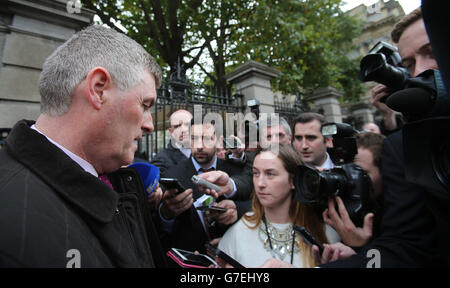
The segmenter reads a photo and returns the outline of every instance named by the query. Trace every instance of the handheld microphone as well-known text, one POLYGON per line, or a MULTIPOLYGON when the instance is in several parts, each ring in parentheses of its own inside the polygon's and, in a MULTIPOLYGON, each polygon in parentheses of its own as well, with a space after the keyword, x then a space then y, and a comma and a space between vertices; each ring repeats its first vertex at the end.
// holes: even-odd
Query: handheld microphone
POLYGON ((160 175, 160 171, 158 167, 154 165, 148 163, 142 162, 137 162, 139 163, 134 163, 128 166, 137 170, 142 180, 147 196, 148 196, 152 195, 150 194, 155 191, 159 181, 160 175))
POLYGON ((431 112, 435 103, 435 97, 430 93, 426 90, 421 88, 410 88, 398 91, 389 96, 386 101, 386 105, 390 108, 396 111, 408 114, 417 115, 422 115, 431 112))
POLYGON ((216 192, 220 192, 221 188, 216 185, 209 182, 200 178, 196 175, 193 175, 191 179, 193 183, 203 186, 212 190, 215 190, 216 192))

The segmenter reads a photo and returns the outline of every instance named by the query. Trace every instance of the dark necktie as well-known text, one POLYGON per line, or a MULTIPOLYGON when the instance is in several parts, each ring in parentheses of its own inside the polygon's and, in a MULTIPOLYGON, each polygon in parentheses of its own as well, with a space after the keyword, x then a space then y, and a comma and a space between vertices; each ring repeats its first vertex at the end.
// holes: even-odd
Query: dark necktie
POLYGON ((215 171, 215 168, 213 167, 211 167, 207 169, 202 168, 201 167, 198 171, 203 173, 213 171, 215 171))
POLYGON ((98 178, 103 182, 109 186, 110 188, 114 190, 113 186, 110 181, 106 175, 99 175, 98 178))

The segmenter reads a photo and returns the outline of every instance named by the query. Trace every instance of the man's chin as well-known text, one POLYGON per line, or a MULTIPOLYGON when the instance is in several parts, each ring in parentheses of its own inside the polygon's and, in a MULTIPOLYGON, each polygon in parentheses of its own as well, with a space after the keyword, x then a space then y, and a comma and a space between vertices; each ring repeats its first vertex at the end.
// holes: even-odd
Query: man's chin
POLYGON ((198 162, 196 163, 202 164, 206 164, 210 162, 212 160, 207 157, 195 157, 194 155, 194 159, 198 162))

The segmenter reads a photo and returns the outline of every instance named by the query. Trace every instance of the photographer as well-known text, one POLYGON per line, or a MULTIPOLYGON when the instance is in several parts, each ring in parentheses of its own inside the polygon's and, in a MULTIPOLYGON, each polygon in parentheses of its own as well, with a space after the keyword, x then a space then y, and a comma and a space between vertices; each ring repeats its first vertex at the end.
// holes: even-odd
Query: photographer
MULTIPOLYGON (((388 136, 383 144, 383 162, 382 177, 384 185, 384 211, 382 221, 382 234, 364 247, 359 253, 343 261, 336 261, 323 266, 326 267, 366 267, 370 257, 366 257, 368 251, 375 248, 381 257, 380 267, 424 267, 438 264, 436 244, 436 224, 431 213, 425 205, 425 190, 419 186, 407 181, 405 177, 405 169, 403 149, 403 139, 402 130, 388 136)), ((421 16, 420 9, 417 9, 396 24, 392 33, 393 40, 398 43, 398 48, 402 61, 402 65, 407 68, 412 77, 416 77, 422 72, 428 69, 437 69, 437 64, 434 58, 421 16)))
POLYGON ((322 214, 325 222, 336 230, 340 236, 343 243, 352 247, 361 247, 367 244, 373 235, 376 237, 379 233, 380 218, 379 209, 382 205, 383 197, 382 195, 383 191, 381 175, 381 165, 382 143, 384 136, 370 132, 362 133, 356 135, 356 141, 358 148, 358 154, 355 155, 354 163, 362 168, 369 176, 371 180, 377 202, 377 211, 376 218, 374 213, 365 214, 363 227, 356 227, 349 217, 342 200, 338 195, 334 201, 330 198, 328 208, 322 214), (335 202, 339 210, 336 212, 335 202))

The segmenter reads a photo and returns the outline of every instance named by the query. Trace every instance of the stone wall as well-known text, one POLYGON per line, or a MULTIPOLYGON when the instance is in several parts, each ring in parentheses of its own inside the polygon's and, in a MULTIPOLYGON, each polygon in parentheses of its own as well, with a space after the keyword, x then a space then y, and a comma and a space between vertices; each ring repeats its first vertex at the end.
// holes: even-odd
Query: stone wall
POLYGON ((31 119, 36 120, 40 112, 40 97, 38 89, 38 79, 45 59, 60 45, 84 27, 92 23, 94 15, 92 11, 83 8, 79 10, 67 9, 70 1, 56 0, 2 0, 0 12, 0 127, 11 127, 20 119, 31 119))

